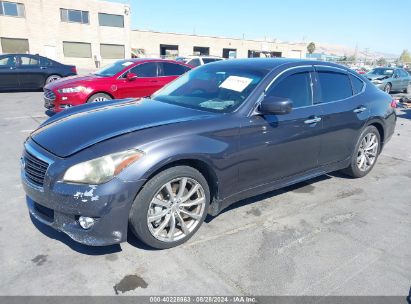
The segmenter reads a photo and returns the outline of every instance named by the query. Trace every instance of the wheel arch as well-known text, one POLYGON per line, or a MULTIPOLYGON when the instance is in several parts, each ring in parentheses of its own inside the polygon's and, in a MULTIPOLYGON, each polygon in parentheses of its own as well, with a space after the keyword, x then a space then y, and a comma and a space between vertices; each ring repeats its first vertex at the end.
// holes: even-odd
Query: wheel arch
POLYGON ((218 177, 216 173, 213 169, 211 165, 205 161, 197 158, 181 158, 179 159, 174 159, 160 165, 150 172, 146 177, 146 182, 147 182, 156 175, 161 172, 169 168, 180 166, 188 166, 193 168, 199 171, 203 175, 207 182, 210 190, 210 206, 209 213, 214 214, 218 213, 219 209, 219 182, 218 177))
POLYGON ((115 99, 115 98, 112 94, 105 91, 100 90, 98 91, 93 92, 87 96, 87 101, 93 96, 97 94, 105 94, 109 96, 113 99, 115 99))
POLYGON ((376 119, 372 119, 367 123, 366 127, 370 126, 374 126, 378 131, 380 135, 381 141, 381 147, 380 151, 382 151, 383 145, 384 147, 385 137, 385 132, 384 125, 380 120, 376 119))

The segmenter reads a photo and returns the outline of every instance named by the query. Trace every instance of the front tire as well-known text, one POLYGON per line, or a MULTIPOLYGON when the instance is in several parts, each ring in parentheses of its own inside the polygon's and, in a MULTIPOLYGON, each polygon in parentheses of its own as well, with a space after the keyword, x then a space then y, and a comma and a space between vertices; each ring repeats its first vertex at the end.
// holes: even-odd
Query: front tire
POLYGON ((112 100, 111 96, 107 95, 109 94, 102 93, 98 93, 93 95, 87 100, 87 103, 100 102, 105 101, 112 100))
POLYGON ((208 183, 202 174, 194 168, 187 166, 177 166, 164 170, 149 180, 134 200, 129 217, 129 221, 130 227, 135 236, 148 246, 158 249, 165 249, 177 246, 189 240, 201 226, 207 214, 210 200, 210 193, 208 183))
POLYGON ((410 84, 405 88, 404 93, 408 94, 411 93, 411 84, 410 84))
POLYGON ((351 162, 349 167, 343 170, 343 173, 355 178, 360 178, 366 176, 373 168, 377 161, 381 148, 381 139, 380 134, 376 127, 372 126, 367 126, 361 134, 358 140, 352 157, 351 162))

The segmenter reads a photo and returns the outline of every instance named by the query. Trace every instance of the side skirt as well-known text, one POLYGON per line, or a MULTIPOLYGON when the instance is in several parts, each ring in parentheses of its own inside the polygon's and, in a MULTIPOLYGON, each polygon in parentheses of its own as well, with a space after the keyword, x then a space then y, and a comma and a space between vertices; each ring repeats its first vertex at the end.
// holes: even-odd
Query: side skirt
POLYGON ((241 191, 221 200, 215 200, 211 205, 208 213, 212 216, 216 216, 223 210, 228 207, 232 204, 241 200, 276 190, 314 178, 332 172, 340 170, 346 168, 350 165, 351 158, 346 160, 321 167, 288 177, 276 180, 272 182, 265 184, 252 188, 241 191))

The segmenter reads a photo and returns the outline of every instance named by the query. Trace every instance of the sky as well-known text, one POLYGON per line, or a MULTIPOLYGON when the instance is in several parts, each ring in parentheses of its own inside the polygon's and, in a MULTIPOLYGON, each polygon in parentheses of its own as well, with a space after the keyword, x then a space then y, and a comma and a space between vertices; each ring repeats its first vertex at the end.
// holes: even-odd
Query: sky
POLYGON ((370 52, 380 52, 394 54, 399 54, 405 49, 411 50, 411 23, 410 19, 411 5, 411 0, 394 0, 390 1, 376 0, 270 0, 210 0, 204 1, 192 0, 111 0, 126 3, 131 3, 132 11, 132 29, 139 29, 192 34, 231 37, 253 39, 275 38, 279 40, 292 42, 301 41, 343 45, 361 50, 368 48, 370 52))

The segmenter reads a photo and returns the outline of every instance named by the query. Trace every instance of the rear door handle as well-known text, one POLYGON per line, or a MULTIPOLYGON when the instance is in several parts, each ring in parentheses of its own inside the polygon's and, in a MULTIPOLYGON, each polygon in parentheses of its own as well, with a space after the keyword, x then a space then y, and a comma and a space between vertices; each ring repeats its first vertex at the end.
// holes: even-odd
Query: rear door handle
POLYGON ((15 67, 10 67, 10 70, 15 70, 17 68, 15 67))
POLYGON ((355 113, 361 113, 367 110, 367 108, 363 106, 362 106, 358 108, 353 111, 355 113))
POLYGON ((315 117, 311 119, 309 119, 304 121, 305 124, 314 124, 319 122, 323 119, 319 117, 315 117))

